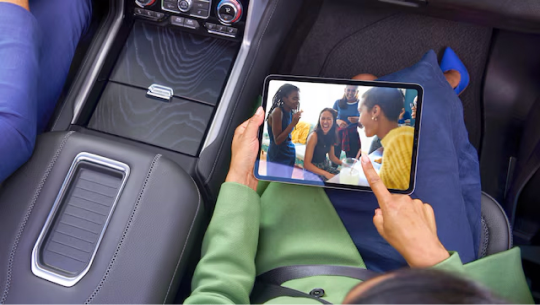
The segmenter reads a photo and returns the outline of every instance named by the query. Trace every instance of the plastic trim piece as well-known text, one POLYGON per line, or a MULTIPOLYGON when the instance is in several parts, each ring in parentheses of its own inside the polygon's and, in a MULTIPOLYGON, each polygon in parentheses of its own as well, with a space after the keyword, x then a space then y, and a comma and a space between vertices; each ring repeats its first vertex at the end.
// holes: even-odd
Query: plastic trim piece
POLYGON ((32 252, 31 263, 31 269, 33 274, 41 278, 66 287, 71 287, 78 283, 88 272, 94 260, 96 254, 120 196, 130 173, 130 167, 126 164, 97 155, 83 152, 76 156, 72 164, 57 196, 56 199, 37 240, 32 252), (86 162, 95 164, 119 171, 123 173, 122 182, 113 203, 112 207, 98 239, 97 243, 87 267, 80 273, 73 277, 60 274, 43 266, 40 262, 40 251, 46 235, 54 221, 55 216, 58 211, 78 166, 82 162, 86 162))
POLYGON ((83 107, 98 76, 101 69, 121 27, 124 16, 124 0, 116 0, 119 7, 117 8, 113 23, 101 47, 89 72, 85 75, 82 87, 81 88, 75 98, 75 103, 73 107, 73 116, 71 124, 75 124, 79 118, 83 107))
POLYGON ((207 29, 208 33, 224 36, 234 38, 237 36, 234 34, 230 34, 217 31, 213 30, 208 30, 207 29))
POLYGON ((164 1, 166 0, 162 0, 161 3, 161 7, 162 11, 164 11, 179 14, 187 14, 192 17, 196 17, 204 19, 208 19, 210 17, 210 13, 212 9, 212 0, 198 0, 198 2, 210 3, 209 4, 207 12, 208 10, 208 12, 206 16, 203 16, 190 13, 192 7, 185 12, 180 11, 180 9, 176 10, 172 10, 168 9, 164 6, 164 1))

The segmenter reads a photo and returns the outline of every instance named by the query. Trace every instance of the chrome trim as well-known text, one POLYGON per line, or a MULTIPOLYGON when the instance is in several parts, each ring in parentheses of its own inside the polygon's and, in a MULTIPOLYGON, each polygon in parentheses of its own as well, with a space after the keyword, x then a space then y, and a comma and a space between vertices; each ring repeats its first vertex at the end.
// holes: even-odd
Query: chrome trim
POLYGON ((166 9, 164 6, 164 0, 161 0, 161 9, 164 11, 171 12, 175 13, 180 14, 181 12, 173 10, 166 9))
POLYGON ((124 14, 124 0, 117 0, 118 8, 113 24, 109 30, 100 50, 96 57, 95 62, 88 74, 85 77, 82 88, 80 89, 75 98, 75 103, 73 109, 73 118, 71 122, 73 125, 79 119, 83 106, 94 84, 112 45, 121 26, 124 14))
POLYGON ((234 10, 234 14, 235 18, 231 19, 233 20, 238 18, 237 13, 238 15, 238 10, 236 6, 232 1, 228 0, 222 0, 218 5, 216 9, 216 14, 220 22, 225 25, 231 25, 232 23, 233 22, 223 20, 219 12, 220 9, 223 5, 228 4, 232 6, 234 10))
POLYGON ((239 85, 239 79, 243 69, 253 40, 257 29, 261 20, 262 15, 268 4, 268 0, 251 0, 248 8, 246 24, 244 35, 240 49, 228 80, 219 103, 202 148, 201 153, 217 139, 221 127, 226 118, 226 114, 231 102, 236 86, 239 85))
POLYGON ((226 33, 213 30, 209 30, 208 28, 207 32, 210 33, 218 35, 225 36, 233 38, 237 37, 236 36, 236 34, 230 34, 226 33))
POLYGON ((177 6, 180 11, 180 12, 185 13, 189 12, 191 8, 192 4, 192 1, 190 0, 178 0, 177 5, 177 6), (180 3, 181 1, 185 1, 189 4, 188 5, 187 9, 184 9, 180 8, 180 3))
POLYGON ((75 158, 68 172, 45 223, 35 244, 32 252, 31 263, 31 267, 32 273, 36 276, 54 283, 67 287, 72 287, 86 275, 92 265, 96 254, 120 196, 130 173, 130 167, 126 164, 97 155, 84 152, 80 152, 75 158), (120 187, 104 226, 102 230, 91 258, 87 267, 79 274, 73 277, 69 277, 55 272, 49 269, 40 264, 39 253, 46 234, 52 224, 61 202, 78 165, 84 161, 100 165, 123 172, 124 176, 120 187))
POLYGON ((147 95, 164 100, 169 101, 171 100, 174 94, 173 89, 169 87, 161 85, 155 84, 153 84, 148 88, 147 95))
POLYGON ((146 7, 137 0, 135 2, 136 5, 142 8, 146 7))

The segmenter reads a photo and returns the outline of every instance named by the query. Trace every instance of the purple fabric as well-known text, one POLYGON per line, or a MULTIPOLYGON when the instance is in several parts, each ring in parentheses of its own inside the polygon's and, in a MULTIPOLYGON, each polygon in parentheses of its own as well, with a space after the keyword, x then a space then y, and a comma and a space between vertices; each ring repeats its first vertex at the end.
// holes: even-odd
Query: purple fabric
POLYGON ((43 131, 50 118, 63 87, 79 39, 90 22, 91 12, 91 0, 31 0, 30 5, 30 12, 19 6, 8 3, 0 3, 0 183, 31 157, 33 150, 36 134, 43 131))

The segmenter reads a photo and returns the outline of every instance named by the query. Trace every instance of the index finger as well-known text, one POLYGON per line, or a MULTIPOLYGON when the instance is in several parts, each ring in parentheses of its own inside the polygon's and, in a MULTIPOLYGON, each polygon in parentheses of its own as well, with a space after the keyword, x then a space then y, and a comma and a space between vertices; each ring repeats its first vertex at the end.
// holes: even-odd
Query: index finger
POLYGON ((373 167, 369 158, 367 155, 363 154, 361 157, 361 164, 365 175, 369 184, 378 200, 380 208, 384 210, 386 203, 390 200, 391 196, 390 192, 388 190, 373 167))

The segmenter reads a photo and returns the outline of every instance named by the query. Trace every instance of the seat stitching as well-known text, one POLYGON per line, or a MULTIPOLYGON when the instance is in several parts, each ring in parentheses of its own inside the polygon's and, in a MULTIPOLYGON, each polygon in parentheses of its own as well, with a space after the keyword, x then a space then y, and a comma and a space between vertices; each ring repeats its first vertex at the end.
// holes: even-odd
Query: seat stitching
POLYGON ((86 300, 84 304, 88 304, 92 302, 99 293, 103 287, 105 283, 113 268, 120 251, 123 246, 128 233, 130 229, 139 205, 146 190, 146 186, 147 186, 153 172, 156 164, 162 155, 158 153, 154 158, 151 164, 148 172, 143 184, 143 186, 139 194, 136 202, 132 210, 131 214, 123 232, 121 239, 110 261, 106 271, 102 278, 100 282, 88 299, 86 300))
POLYGON ((179 258, 174 271, 173 276, 170 281, 170 283, 165 297, 163 301, 163 304, 165 304, 171 289, 172 285, 177 273, 178 268, 183 256, 185 249, 190 237, 190 235, 196 220, 199 212, 201 200, 201 196, 199 191, 194 181, 192 180, 194 184, 197 189, 198 199, 197 209, 195 212, 195 217, 194 217, 189 230, 183 247, 179 258))
POLYGON ((74 132, 72 131, 66 134, 63 139, 59 147, 56 151, 47 168, 32 198, 32 201, 27 209, 21 224, 18 230, 8 258, 8 266, 6 276, 6 282, 2 297, 0 301, 1 305, 5 303, 9 294, 11 285, 13 264, 15 259, 15 255, 17 251, 18 247, 20 241, 28 220, 30 217, 36 202, 39 197, 47 179, 52 169, 64 147, 68 139, 74 132))

